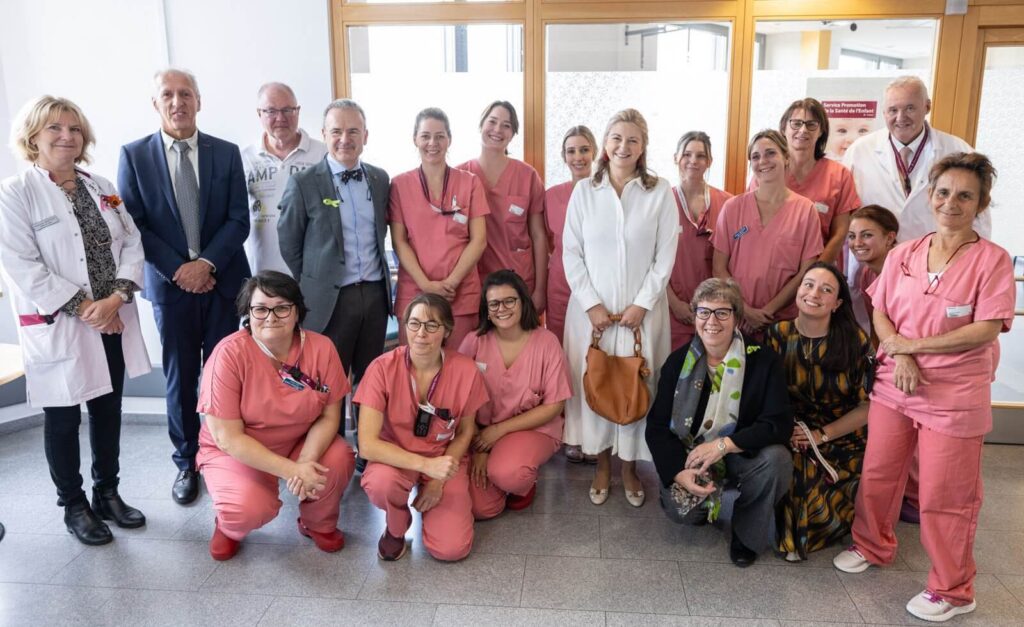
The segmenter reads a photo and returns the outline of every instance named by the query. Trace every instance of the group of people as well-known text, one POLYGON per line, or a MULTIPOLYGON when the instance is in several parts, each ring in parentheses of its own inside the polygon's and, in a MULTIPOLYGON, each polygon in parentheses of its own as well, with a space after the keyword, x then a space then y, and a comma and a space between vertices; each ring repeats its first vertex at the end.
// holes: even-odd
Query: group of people
POLYGON ((520 121, 512 104, 495 100, 480 115, 480 157, 453 167, 446 162, 452 135, 447 115, 435 107, 419 112, 411 130, 421 163, 394 178, 360 158, 368 138, 366 114, 354 100, 335 100, 324 111, 321 143, 298 128, 299 103, 287 85, 268 82, 256 95, 263 136, 245 150, 197 130, 200 94, 194 75, 173 68, 155 74, 153 104, 161 119, 160 131, 122 147, 117 186, 81 168, 95 139, 83 111, 66 99, 44 96, 28 104, 14 125, 11 144, 32 167, 0 184, 0 258, 18 319, 31 405, 43 407, 45 450, 69 532, 88 545, 114 539, 104 520, 139 528, 147 519, 118 494, 120 413, 124 379, 150 370, 134 297, 139 292, 152 303, 162 346, 176 503, 195 501, 201 475, 217 512, 209 552, 218 561, 234 557, 246 536, 279 514, 279 480, 300 501, 297 530, 326 552, 344 548, 338 508, 357 466, 345 437, 343 401, 351 391, 364 492, 387 516, 377 549, 381 560, 399 560, 407 550, 412 508, 422 513, 423 547, 438 560, 461 560, 472 550, 474 522, 531 505, 540 467, 565 446, 567 457, 596 463, 589 496, 596 506, 609 500, 613 457, 619 457, 624 496, 636 508, 647 501, 635 462, 653 462, 660 479, 659 502, 672 521, 704 524, 718 519, 724 489, 736 487, 729 553, 736 566, 747 566, 769 548, 792 562, 853 535, 853 544, 833 560, 837 569, 855 573, 894 560, 896 519, 918 520, 932 565, 927 589, 906 605, 914 616, 942 621, 975 608, 972 547, 981 495, 981 441, 991 425, 990 388, 998 358, 997 336, 1011 327, 1015 296, 1009 255, 987 239, 993 164, 959 140, 929 127, 927 89, 916 77, 895 79, 884 94, 885 128, 854 141, 840 163, 826 157, 830 123, 821 102, 795 100, 774 128, 756 133, 748 145, 751 185, 736 197, 707 184, 712 141, 703 131, 686 132, 676 145, 677 185, 648 169, 648 124, 634 108, 615 113, 599 141, 584 125, 566 131, 561 152, 573 180, 546 189, 534 168, 506 154, 520 121), (641 355, 651 369, 644 381, 653 400, 646 418, 623 426, 593 411, 581 390, 593 345, 614 356, 641 355), (78 439, 81 401, 89 408, 93 487, 91 501, 83 490, 78 439), (399 316, 399 348, 383 352, 389 315, 399 316), (400 264, 392 287, 385 241, 388 230, 400 264))

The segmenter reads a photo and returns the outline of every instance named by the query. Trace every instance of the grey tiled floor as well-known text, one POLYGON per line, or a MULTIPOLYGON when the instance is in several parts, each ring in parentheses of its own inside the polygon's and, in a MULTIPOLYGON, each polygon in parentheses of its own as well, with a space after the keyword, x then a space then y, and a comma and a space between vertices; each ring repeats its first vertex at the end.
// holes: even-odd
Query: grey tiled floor
MULTIPOLYGON (((567 464, 560 455, 544 467, 533 507, 477 525, 473 554, 460 564, 434 562, 423 550, 417 523, 408 535, 414 539, 411 556, 397 563, 379 563, 374 552, 384 516, 368 503, 356 480, 344 495, 341 524, 348 546, 338 554, 323 554, 295 531, 296 504, 286 495, 280 518, 248 537, 236 559, 219 564, 206 552, 213 517, 206 493, 191 507, 179 507, 168 496, 174 472, 163 427, 128 423, 122 437, 122 495, 148 515, 144 530, 114 530, 116 541, 104 547, 84 547, 65 532, 47 472, 39 427, 0 437, 0 520, 7 525, 7 536, 0 544, 0 625, 332 625, 336 624, 455 625, 715 625, 926 624, 910 617, 902 606, 923 587, 929 560, 920 547, 917 527, 900 526, 900 557, 892 567, 850 576, 831 568, 832 549, 813 555, 809 562, 794 565, 766 555, 753 567, 741 571, 728 562, 726 534, 713 528, 676 527, 665 519, 652 499, 638 511, 626 503, 617 480, 608 504, 595 508, 586 497, 592 468, 567 464)), ((985 453, 986 502, 979 521, 976 546, 978 611, 953 624, 1024 625, 1024 447, 987 446, 985 453)), ((649 495, 655 492, 653 469, 645 466, 642 473, 649 495)))

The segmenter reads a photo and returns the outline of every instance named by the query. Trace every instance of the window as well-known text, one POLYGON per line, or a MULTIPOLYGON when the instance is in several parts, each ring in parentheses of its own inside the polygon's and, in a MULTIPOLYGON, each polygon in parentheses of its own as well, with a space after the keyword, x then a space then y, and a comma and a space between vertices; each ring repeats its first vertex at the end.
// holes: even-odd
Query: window
POLYGON ((703 130, 711 136, 715 158, 709 176, 712 185, 721 186, 724 178, 729 82, 730 25, 726 23, 691 22, 662 23, 560 24, 547 26, 547 64, 545 98, 545 181, 549 186, 568 179, 570 175, 560 156, 562 134, 571 126, 583 124, 589 127, 600 142, 608 119, 616 112, 627 107, 637 108, 647 119, 651 144, 648 149, 648 165, 675 185, 679 178, 673 160, 676 139, 689 130, 703 130))

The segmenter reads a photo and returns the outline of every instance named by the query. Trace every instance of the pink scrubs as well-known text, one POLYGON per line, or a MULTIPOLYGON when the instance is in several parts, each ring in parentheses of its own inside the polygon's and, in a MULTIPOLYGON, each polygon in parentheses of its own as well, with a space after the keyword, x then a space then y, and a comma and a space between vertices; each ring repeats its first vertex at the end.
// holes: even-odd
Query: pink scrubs
MULTIPOLYGON (((203 371, 197 411, 224 420, 242 420, 244 432, 274 453, 295 460, 301 452, 308 432, 328 404, 340 402, 349 391, 350 386, 333 343, 325 336, 307 330, 305 346, 299 354, 300 343, 297 336, 288 357, 288 363, 297 363, 303 373, 327 386, 329 392, 321 392, 308 388, 296 390, 283 381, 272 361, 263 354, 247 330, 240 330, 222 340, 216 347, 203 371)), ((281 506, 278 477, 252 468, 221 450, 204 422, 200 432, 197 464, 213 501, 219 528, 227 537, 238 540, 274 519, 281 506)), ((318 461, 328 468, 326 487, 319 499, 299 503, 300 519, 307 528, 322 533, 332 532, 338 524, 340 499, 354 471, 354 451, 337 435, 318 461)))
MULTIPOLYGON (((897 545, 894 527, 916 444, 919 463, 919 496, 922 543, 932 563, 927 587, 958 606, 975 600, 973 544, 982 499, 981 454, 984 435, 991 429, 991 391, 997 343, 993 343, 960 353, 914 355, 925 382, 910 396, 893 386, 894 360, 879 351, 879 363, 869 411, 869 436, 852 532, 856 545, 871 563, 888 564, 894 559, 897 545)), ((1009 330, 1014 315, 1015 291, 1011 261, 1007 251, 982 238, 942 273, 937 283, 930 283, 926 265, 931 235, 899 245, 888 256, 881 275, 868 290, 875 309, 886 314, 900 335, 912 339, 946 334, 976 321, 999 320, 1004 333, 1009 330)))
MULTIPOLYGON (((572 397, 572 386, 564 353, 558 339, 545 328, 532 330, 526 344, 510 367, 506 368, 494 331, 481 336, 470 335, 463 341, 460 352, 475 360, 482 374, 492 401, 480 408, 476 421, 483 428, 517 416, 538 406, 559 403, 572 397)), ((504 511, 507 494, 523 496, 536 484, 538 469, 560 448, 564 421, 563 415, 559 415, 547 423, 532 430, 513 432, 499 439, 492 448, 487 464, 488 488, 481 489, 471 482, 470 489, 474 516, 478 519, 492 518, 504 511)))
MULTIPOLYGON (((819 255, 823 249, 819 220, 810 200, 792 193, 767 225, 762 225, 754 193, 749 191, 724 202, 712 239, 714 249, 729 256, 728 271, 740 286, 744 301, 749 306, 760 308, 768 304, 797 273, 802 263, 819 255)), ((794 319, 797 313, 795 303, 791 303, 775 313, 775 320, 794 319)))
MULTIPOLYGON (((857 194, 852 173, 838 161, 826 158, 822 158, 817 161, 803 182, 797 182, 792 173, 787 173, 786 184, 788 189, 812 201, 821 225, 821 233, 823 244, 827 243, 831 236, 832 220, 837 215, 851 213, 861 206, 861 202, 857 194)), ((841 252, 834 263, 838 269, 843 270, 843 256, 841 252)), ((758 183, 755 177, 748 186, 748 192, 757 189, 758 183)))
POLYGON ((492 272, 502 269, 512 269, 523 278, 532 292, 535 286, 535 273, 532 241, 528 224, 528 216, 544 212, 544 187, 537 172, 530 165, 515 159, 510 159, 494 187, 490 187, 478 161, 474 159, 456 167, 476 174, 484 186, 491 211, 487 218, 487 247, 478 264, 481 280, 492 272))
MULTIPOLYGON (((446 212, 455 211, 454 215, 444 215, 433 208, 424 195, 418 168, 392 178, 389 206, 389 221, 405 225, 409 242, 423 271, 430 280, 443 280, 451 273, 470 240, 468 220, 490 214, 484 190, 479 179, 471 173, 454 168, 450 168, 447 190, 437 207, 446 212)), ((477 272, 471 270, 459 285, 452 306, 455 319, 455 328, 447 344, 456 347, 464 336, 477 326, 481 281, 477 272)), ((407 305, 420 291, 409 273, 400 265, 396 293, 395 310, 401 318, 407 305)), ((400 325, 400 342, 407 344, 404 325, 400 325)))
POLYGON ((568 204, 575 183, 570 181, 550 188, 545 192, 544 207, 545 223, 549 241, 552 251, 548 263, 547 302, 545 313, 546 327, 562 342, 564 333, 565 316, 571 291, 566 279, 562 257, 563 246, 562 239, 568 204))
MULTIPOLYGON (((485 384, 473 360, 453 351, 447 351, 437 386, 429 401, 434 407, 448 409, 453 419, 450 425, 435 417, 426 437, 416 437, 413 430, 419 404, 413 395, 405 359, 409 347, 401 346, 379 357, 370 364, 353 398, 354 403, 375 409, 384 415, 380 438, 409 452, 428 457, 443 456, 463 419, 474 420, 476 413, 488 400, 485 384)), ((423 542, 429 553, 439 560, 452 561, 464 558, 471 550, 473 539, 473 518, 467 469, 469 458, 461 460, 457 475, 445 483, 442 498, 436 506, 422 515, 423 542)), ((403 470, 378 462, 369 462, 362 476, 361 484, 371 503, 385 511, 388 533, 394 537, 403 537, 412 522, 408 504, 411 489, 429 482, 429 477, 412 470, 403 470)))
MULTIPOLYGON (((727 192, 708 186, 709 206, 696 222, 684 205, 681 188, 677 187, 673 188, 673 194, 679 213, 679 232, 675 263, 669 282, 670 288, 679 299, 689 303, 697 286, 704 280, 712 276, 712 261, 714 248, 711 241, 711 235, 716 225, 723 205, 732 195, 727 192)), ((670 315, 672 350, 676 350, 690 341, 694 334, 694 327, 677 319, 674 315, 670 315)))

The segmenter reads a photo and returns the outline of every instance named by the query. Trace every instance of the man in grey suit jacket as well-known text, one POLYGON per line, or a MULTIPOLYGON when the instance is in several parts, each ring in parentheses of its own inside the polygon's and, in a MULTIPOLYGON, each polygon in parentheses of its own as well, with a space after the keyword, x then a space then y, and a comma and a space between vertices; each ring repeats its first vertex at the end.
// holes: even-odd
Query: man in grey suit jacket
POLYGON ((306 304, 310 308, 303 327, 329 336, 337 348, 343 365, 357 385, 371 361, 383 352, 388 316, 392 313, 390 276, 384 243, 390 185, 389 176, 384 170, 362 162, 360 156, 368 137, 363 109, 352 100, 338 99, 326 107, 322 132, 329 152, 319 163, 293 175, 287 185, 279 207, 278 235, 282 257, 301 287, 306 304))

